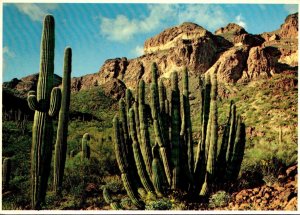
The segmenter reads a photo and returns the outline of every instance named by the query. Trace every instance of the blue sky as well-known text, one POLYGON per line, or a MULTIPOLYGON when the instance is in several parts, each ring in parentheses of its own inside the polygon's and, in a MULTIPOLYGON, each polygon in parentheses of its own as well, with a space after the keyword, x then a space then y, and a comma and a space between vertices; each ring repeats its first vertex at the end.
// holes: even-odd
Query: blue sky
POLYGON ((298 5, 284 4, 166 4, 103 4, 86 4, 58 3, 54 4, 18 3, 4 3, 3 8, 3 66, 3 81, 8 81, 14 78, 20 78, 39 71, 39 65, 40 43, 42 27, 42 22, 44 15, 49 13, 54 15, 56 24, 55 74, 62 75, 63 59, 63 54, 65 46, 71 46, 73 51, 73 69, 72 76, 76 77, 92 73, 98 72, 105 60, 118 57, 126 57, 130 59, 142 55, 144 40, 157 34, 166 28, 180 24, 185 21, 190 21, 198 24, 212 32, 232 22, 239 24, 249 32, 255 34, 278 29, 288 14, 298 12, 298 5))

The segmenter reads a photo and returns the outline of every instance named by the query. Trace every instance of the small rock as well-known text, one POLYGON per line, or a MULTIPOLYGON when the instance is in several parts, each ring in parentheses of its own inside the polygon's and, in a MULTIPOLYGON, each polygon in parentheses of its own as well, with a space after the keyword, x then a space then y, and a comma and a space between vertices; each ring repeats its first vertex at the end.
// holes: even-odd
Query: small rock
POLYGON ((257 194, 259 192, 259 188, 254 188, 253 191, 254 194, 257 194))
POLYGON ((285 191, 280 193, 278 197, 279 197, 279 199, 283 202, 287 202, 292 194, 292 191, 289 189, 285 190, 285 191))
POLYGON ((244 203, 240 205, 239 210, 244 210, 251 209, 249 207, 250 205, 246 203, 244 203))
POLYGON ((297 173, 297 165, 293 165, 295 166, 289 167, 286 171, 286 173, 288 177, 292 177, 296 175, 297 173))
POLYGON ((270 198, 270 194, 269 193, 265 193, 264 198, 268 200, 270 198))
POLYGON ((263 200, 261 199, 260 198, 256 200, 256 203, 259 203, 263 200))
POLYGON ((284 210, 294 211, 297 210, 297 197, 295 197, 291 199, 285 207, 284 210))

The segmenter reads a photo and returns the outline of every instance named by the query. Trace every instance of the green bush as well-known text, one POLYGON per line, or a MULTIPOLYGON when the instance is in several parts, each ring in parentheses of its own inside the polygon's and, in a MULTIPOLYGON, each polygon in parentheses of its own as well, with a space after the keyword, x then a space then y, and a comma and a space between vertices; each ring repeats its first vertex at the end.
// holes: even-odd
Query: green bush
POLYGON ((230 200, 230 195, 225 191, 223 191, 221 190, 210 196, 209 201, 209 208, 223 207, 227 205, 228 205, 228 204, 230 200))
POLYGON ((148 202, 145 207, 146 210, 168 210, 172 209, 172 203, 169 199, 165 198, 161 198, 163 199, 160 199, 153 201, 148 202))

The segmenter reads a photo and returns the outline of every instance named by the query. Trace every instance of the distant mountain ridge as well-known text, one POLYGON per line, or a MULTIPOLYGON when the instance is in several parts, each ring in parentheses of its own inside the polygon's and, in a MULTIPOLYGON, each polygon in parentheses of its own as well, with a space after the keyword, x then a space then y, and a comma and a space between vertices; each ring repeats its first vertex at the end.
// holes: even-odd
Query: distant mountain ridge
MULTIPOLYGON (((234 23, 230 23, 226 26, 216 30, 214 34, 194 23, 187 22, 177 26, 169 28, 155 36, 146 40, 144 44, 144 55, 130 60, 125 57, 106 60, 97 73, 72 78, 72 92, 104 85, 108 88, 112 82, 114 87, 124 90, 124 82, 126 87, 134 89, 140 79, 144 79, 146 83, 149 83, 151 78, 151 63, 156 61, 161 78, 168 78, 171 72, 175 70, 179 71, 185 66, 187 66, 191 74, 198 76, 208 71, 218 73, 219 82, 248 82, 255 79, 271 77, 273 74, 291 70, 297 70, 298 64, 298 12, 288 16, 278 30, 271 32, 267 32, 256 35, 250 34, 242 27, 234 23)), ((22 80, 14 79, 12 81, 3 83, 3 89, 8 88, 15 89, 22 92, 24 96, 28 91, 36 88, 37 74, 20 79, 22 80)), ((61 77, 55 76, 55 85, 61 84, 61 77)), ((108 89, 107 92, 112 94, 113 89, 108 89)), ((120 97, 115 95, 118 92, 113 92, 114 97, 120 97)))

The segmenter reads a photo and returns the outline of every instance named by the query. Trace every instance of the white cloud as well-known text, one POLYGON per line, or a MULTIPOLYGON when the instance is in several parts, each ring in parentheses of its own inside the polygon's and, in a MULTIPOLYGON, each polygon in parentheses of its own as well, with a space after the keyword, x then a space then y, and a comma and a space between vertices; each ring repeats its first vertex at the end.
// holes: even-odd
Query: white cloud
POLYGON ((124 15, 118 15, 114 18, 100 17, 100 34, 106 38, 113 41, 125 42, 133 38, 136 34, 149 33, 167 23, 180 24, 187 21, 196 23, 211 31, 223 26, 227 23, 228 19, 226 14, 220 6, 214 5, 192 4, 185 5, 171 4, 159 4, 155 5, 148 5, 148 15, 145 17, 133 18, 131 19, 124 15))
POLYGON ((2 69, 4 72, 6 65, 6 58, 13 58, 15 57, 15 53, 14 52, 10 50, 8 46, 4 46, 2 50, 3 54, 2 65, 2 69))
POLYGON ((14 52, 10 50, 8 46, 4 46, 2 52, 3 50, 3 57, 6 56, 12 58, 16 57, 15 56, 15 53, 14 52))
POLYGON ((136 57, 140 56, 144 54, 144 50, 143 46, 137 46, 130 52, 136 57))
POLYGON ((244 28, 248 27, 247 26, 246 21, 245 23, 244 19, 240 13, 239 15, 235 17, 235 23, 239 25, 244 28))
POLYGON ((194 22, 211 31, 213 31, 223 26, 228 23, 227 22, 228 18, 222 7, 215 5, 203 5, 199 4, 197 5, 189 4, 191 5, 183 6, 181 10, 180 8, 179 15, 179 21, 180 23, 189 21, 190 22, 194 22))
POLYGON ((284 9, 290 14, 298 12, 298 5, 294 4, 286 4, 285 6, 284 4, 284 9))
POLYGON ((27 15, 34 21, 42 21, 44 16, 49 13, 51 13, 49 12, 58 8, 58 4, 45 4, 39 3, 41 4, 29 3, 20 3, 18 4, 14 4, 20 12, 21 12, 27 15))
POLYGON ((100 33, 105 37, 110 40, 117 41, 121 41, 125 42, 133 38, 136 34, 141 33, 147 33, 152 31, 160 26, 164 20, 170 19, 170 16, 175 16, 172 14, 174 11, 174 5, 148 5, 148 9, 150 12, 148 16, 144 18, 140 19, 130 19, 123 15, 119 15, 115 18, 100 17, 100 33))

